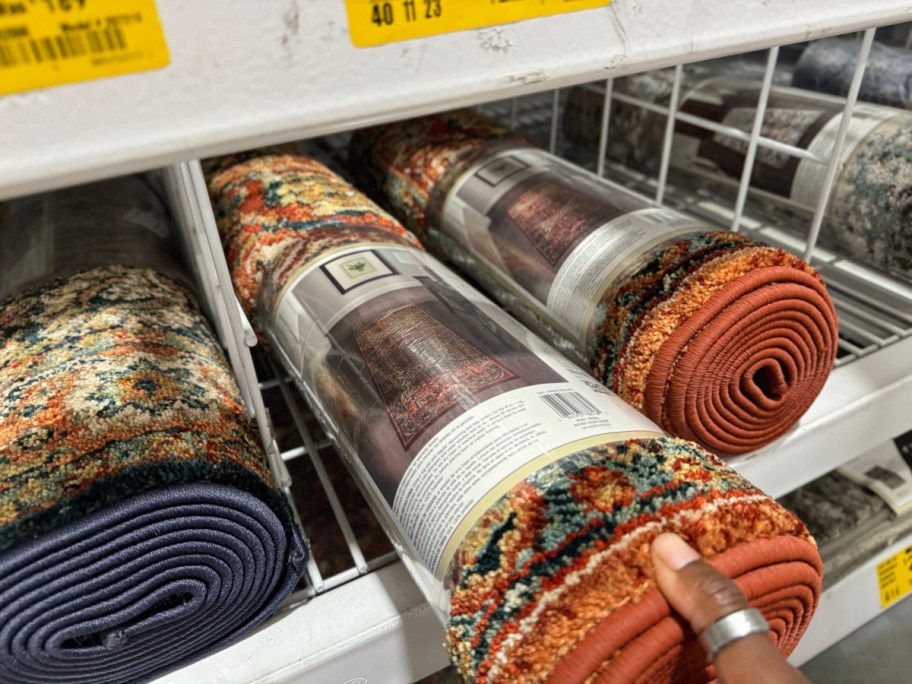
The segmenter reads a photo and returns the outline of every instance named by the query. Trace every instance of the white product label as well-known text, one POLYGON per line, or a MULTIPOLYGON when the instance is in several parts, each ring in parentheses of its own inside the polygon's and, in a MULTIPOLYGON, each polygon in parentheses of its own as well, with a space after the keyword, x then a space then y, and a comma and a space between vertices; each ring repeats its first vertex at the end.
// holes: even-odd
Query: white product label
POLYGON ((912 430, 892 440, 881 444, 839 468, 839 472, 857 483, 867 487, 881 497, 897 515, 901 515, 912 509, 912 452, 912 430))
MULTIPOLYGON (((888 109, 857 104, 853 112, 841 151, 838 164, 841 169, 854 154, 857 148, 875 128, 896 115, 888 109)), ((814 210, 824 190, 828 164, 805 159, 801 159, 798 164, 791 192, 791 200, 814 210)), ((842 119, 842 114, 830 120, 814 138, 807 150, 825 160, 830 160, 842 119)))
POLYGON ((442 577, 454 549, 445 552, 456 531, 480 500, 490 504, 507 489, 545 464, 575 451, 611 440, 612 433, 657 432, 654 424, 616 397, 595 391, 584 383, 569 378, 566 382, 513 390, 473 408, 436 435, 416 457, 401 483, 392 510, 419 555, 438 577, 442 577), (495 489, 495 497, 489 497, 493 485, 510 483, 495 489))
POLYGON ((389 511, 409 549, 425 568, 441 581, 460 541, 486 509, 516 484, 545 465, 581 449, 628 438, 661 435, 661 429, 501 311, 426 253, 409 248, 366 245, 344 248, 313 263, 284 290, 272 318, 272 340, 326 418, 334 437, 366 474, 377 502, 389 511))
POLYGON ((538 149, 518 148, 493 153, 464 173, 454 184, 443 204, 438 223, 441 231, 461 245, 489 270, 500 282, 580 348, 587 348, 598 322, 594 313, 603 297, 622 272, 656 244, 679 235, 705 230, 705 224, 661 207, 538 149))

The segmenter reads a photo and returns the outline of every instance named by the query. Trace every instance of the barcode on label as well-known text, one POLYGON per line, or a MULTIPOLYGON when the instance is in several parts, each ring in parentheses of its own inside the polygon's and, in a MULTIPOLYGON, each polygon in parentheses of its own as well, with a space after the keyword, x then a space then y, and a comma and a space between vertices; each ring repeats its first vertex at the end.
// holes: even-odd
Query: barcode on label
POLYGON ((58 35, 38 38, 24 37, 7 38, 0 36, 0 68, 7 68, 30 64, 36 64, 77 57, 98 55, 124 51, 128 48, 123 32, 117 25, 111 25, 102 30, 83 29, 67 31, 58 35))
POLYGON ((570 418, 584 416, 600 415, 601 411, 578 392, 572 391, 567 392, 553 393, 540 395, 541 399, 562 418, 570 418))
POLYGON ((52 86, 70 84, 145 71, 167 66, 170 59, 163 29, 153 0, 0 0, 0 95, 24 92, 52 86))

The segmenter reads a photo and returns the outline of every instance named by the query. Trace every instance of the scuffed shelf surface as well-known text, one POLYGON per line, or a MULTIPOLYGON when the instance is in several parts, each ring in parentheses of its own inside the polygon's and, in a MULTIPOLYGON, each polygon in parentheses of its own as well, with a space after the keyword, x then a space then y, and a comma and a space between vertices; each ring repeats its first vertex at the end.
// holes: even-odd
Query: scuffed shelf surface
POLYGON ((351 45, 344 3, 268 0, 256 3, 189 3, 178 0, 158 0, 156 4, 171 57, 170 65, 161 69, 42 89, 0 98, 4 124, 0 132, 0 199, 275 142, 315 136, 378 122, 653 68, 908 20, 912 7, 897 0, 868 0, 862 9, 854 0, 832 0, 825 5, 809 0, 738 3, 616 2, 607 7, 359 49, 351 45))

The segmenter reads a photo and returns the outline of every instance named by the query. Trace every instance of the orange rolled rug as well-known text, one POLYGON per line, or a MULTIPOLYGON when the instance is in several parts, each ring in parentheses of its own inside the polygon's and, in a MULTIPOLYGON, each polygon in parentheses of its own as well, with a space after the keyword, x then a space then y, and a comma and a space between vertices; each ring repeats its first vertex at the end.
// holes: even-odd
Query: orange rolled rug
POLYGON ((332 172, 312 159, 288 155, 266 155, 222 168, 210 177, 209 188, 229 263, 244 306, 311 404, 381 518, 387 521, 405 563, 444 623, 449 655, 466 681, 483 683, 654 682, 708 683, 716 676, 694 634, 673 613, 655 586, 649 544, 661 532, 674 530, 737 582, 770 622, 770 636, 785 654, 792 651, 809 623, 820 594, 822 569, 816 545, 801 522, 719 459, 690 442, 668 436, 470 289, 421 249, 398 223, 332 172), (449 539, 452 555, 422 553, 422 535, 454 510, 449 499, 480 483, 483 489, 449 539), (496 434, 523 404, 542 403, 537 430, 504 428, 503 439, 491 437, 491 447, 476 448, 485 429, 496 434), (577 430, 604 415, 634 431, 623 433, 600 427, 584 441, 577 430), (425 492, 410 510, 399 498, 428 472, 425 492), (532 457, 517 467, 511 459, 525 448, 532 457), (505 476, 487 470, 508 464, 505 476), (443 436, 453 448, 436 448, 443 436))
POLYGON ((718 454, 732 455, 756 450, 787 433, 816 398, 831 369, 837 346, 837 323, 833 304, 817 271, 790 253, 708 225, 652 203, 535 148, 510 131, 473 112, 466 110, 395 123, 355 133, 350 149, 350 168, 363 187, 392 210, 423 241, 467 272, 510 311, 671 434, 695 441, 718 454))

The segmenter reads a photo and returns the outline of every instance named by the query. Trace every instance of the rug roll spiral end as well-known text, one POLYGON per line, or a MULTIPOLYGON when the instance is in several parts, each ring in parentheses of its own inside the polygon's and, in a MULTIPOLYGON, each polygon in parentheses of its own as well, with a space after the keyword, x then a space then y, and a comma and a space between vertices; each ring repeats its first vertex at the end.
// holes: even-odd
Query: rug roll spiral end
POLYGON ((838 344, 837 318, 833 304, 819 276, 808 267, 772 265, 746 272, 722 287, 666 338, 655 354, 644 391, 644 412, 671 433, 697 442, 717 454, 734 455, 756 450, 784 436, 810 407, 822 389, 832 368, 838 344))

